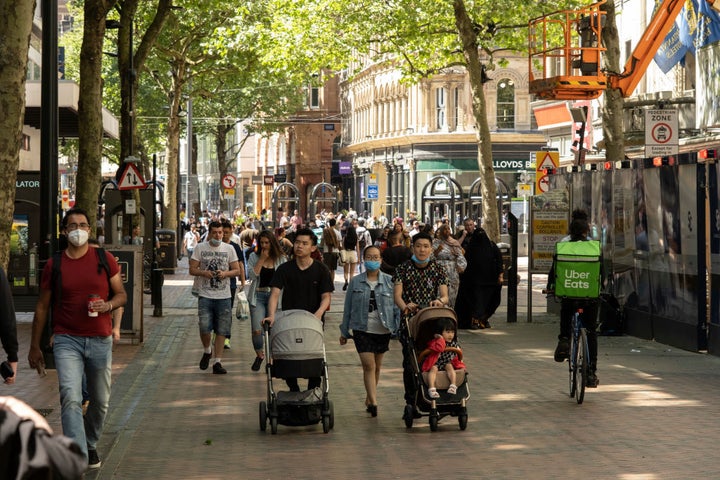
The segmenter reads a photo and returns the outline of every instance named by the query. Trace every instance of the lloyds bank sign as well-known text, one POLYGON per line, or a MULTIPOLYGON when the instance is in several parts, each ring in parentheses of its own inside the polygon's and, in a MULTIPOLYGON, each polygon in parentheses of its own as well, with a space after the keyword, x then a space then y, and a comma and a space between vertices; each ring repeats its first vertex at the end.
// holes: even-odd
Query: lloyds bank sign
POLYGON ((533 169, 532 164, 530 160, 516 159, 503 159, 501 160, 493 160, 493 169, 496 171, 521 171, 533 169))

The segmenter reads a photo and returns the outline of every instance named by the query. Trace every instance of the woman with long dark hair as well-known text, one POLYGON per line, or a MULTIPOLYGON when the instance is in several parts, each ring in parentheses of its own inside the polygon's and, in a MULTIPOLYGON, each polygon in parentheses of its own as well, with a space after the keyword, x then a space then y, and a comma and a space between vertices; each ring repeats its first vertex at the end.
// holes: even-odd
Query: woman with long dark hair
POLYGON ((352 223, 347 227, 343 243, 343 248, 341 252, 341 259, 343 263, 344 277, 344 282, 343 291, 347 290, 349 282, 352 278, 354 276, 358 261, 358 255, 357 251, 358 241, 358 236, 355 228, 352 223))
POLYGON ((248 278, 252 281, 247 295, 250 308, 252 340, 253 347, 256 353, 256 358, 251 367, 254 372, 259 370, 264 358, 262 320, 266 317, 268 301, 271 291, 270 282, 278 266, 286 261, 286 257, 274 235, 268 230, 264 230, 258 233, 256 249, 249 255, 247 272, 248 278))

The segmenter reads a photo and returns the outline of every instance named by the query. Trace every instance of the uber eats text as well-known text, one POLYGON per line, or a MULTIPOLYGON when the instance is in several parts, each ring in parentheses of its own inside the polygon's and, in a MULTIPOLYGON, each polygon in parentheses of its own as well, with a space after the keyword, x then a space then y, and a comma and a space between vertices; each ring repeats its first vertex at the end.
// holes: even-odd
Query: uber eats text
POLYGON ((563 279, 563 284, 565 288, 580 289, 590 289, 590 282, 589 284, 590 277, 590 273, 586 272, 581 272, 569 269, 565 271, 565 275, 563 279))

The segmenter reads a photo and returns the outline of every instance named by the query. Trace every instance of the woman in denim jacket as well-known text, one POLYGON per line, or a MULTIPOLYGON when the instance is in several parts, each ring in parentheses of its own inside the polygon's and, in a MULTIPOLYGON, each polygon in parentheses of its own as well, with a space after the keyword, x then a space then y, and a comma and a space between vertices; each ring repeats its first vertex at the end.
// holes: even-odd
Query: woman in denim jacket
POLYGON ((277 267, 287 260, 283 253, 278 242, 272 233, 266 229, 258 234, 256 249, 249 256, 247 268, 247 275, 251 283, 247 295, 250 308, 252 340, 253 346, 256 353, 256 357, 251 367, 252 371, 259 371, 264 358, 262 320, 267 316, 267 306, 270 295, 270 281, 277 267))
POLYGON ((381 253, 378 247, 370 246, 362 252, 367 271, 352 278, 345 299, 343 319, 340 328, 340 345, 346 345, 348 337, 353 339, 361 361, 366 392, 365 406, 367 411, 373 417, 377 416, 377 402, 376 395, 383 355, 388 351, 391 334, 397 331, 399 315, 394 305, 392 277, 379 270, 381 262, 381 253))

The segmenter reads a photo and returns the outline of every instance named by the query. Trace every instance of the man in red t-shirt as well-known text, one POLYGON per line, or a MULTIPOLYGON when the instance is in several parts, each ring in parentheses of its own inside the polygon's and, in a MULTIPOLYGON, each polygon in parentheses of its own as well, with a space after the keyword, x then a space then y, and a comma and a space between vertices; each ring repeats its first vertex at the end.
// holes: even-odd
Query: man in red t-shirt
POLYGON ((68 247, 60 255, 59 279, 53 277, 53 258, 48 261, 42 273, 39 298, 34 314, 30 350, 28 356, 30 366, 41 371, 45 366, 40 342, 51 308, 54 334, 53 350, 59 385, 63 433, 79 444, 88 459, 89 468, 99 468, 101 464, 96 449, 108 408, 111 382, 112 344, 120 338, 120 318, 113 320, 112 310, 125 305, 127 298, 120 275, 120 269, 113 255, 105 251, 109 273, 102 267, 98 254, 88 243, 90 228, 88 217, 84 209, 74 208, 67 212, 62 221, 61 230, 68 238, 68 247), (82 381, 86 374, 90 404, 84 419, 82 411, 82 381))

